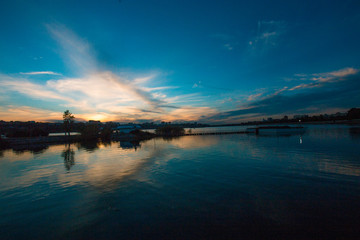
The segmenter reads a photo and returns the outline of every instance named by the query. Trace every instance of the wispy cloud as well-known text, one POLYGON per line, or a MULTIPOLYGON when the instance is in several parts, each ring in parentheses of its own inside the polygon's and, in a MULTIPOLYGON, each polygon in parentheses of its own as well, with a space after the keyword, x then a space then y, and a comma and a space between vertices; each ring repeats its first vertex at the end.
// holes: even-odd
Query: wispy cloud
POLYGON ((6 106, 0 106, 0 114, 1 118, 0 120, 15 119, 26 121, 32 120, 37 121, 41 121, 54 119, 58 119, 59 117, 59 113, 55 111, 48 110, 26 106, 17 106, 10 105, 6 106), (31 119, 28 118, 31 116, 31 119))
POLYGON ((287 79, 302 81, 302 82, 306 81, 309 83, 302 83, 298 85, 292 87, 288 89, 290 91, 309 88, 320 87, 327 83, 332 82, 336 82, 346 80, 346 77, 357 74, 359 71, 358 69, 352 68, 349 67, 334 71, 322 73, 306 74, 296 74, 295 73, 294 78, 289 78, 287 79))
POLYGON ((74 79, 72 78, 48 81, 47 85, 63 93, 68 92, 72 93, 79 92, 91 98, 100 99, 98 98, 107 99, 121 99, 129 101, 134 101, 139 100, 144 102, 155 108, 160 104, 164 101, 154 98, 150 91, 147 90, 138 86, 139 84, 147 82, 155 76, 148 76, 136 78, 132 81, 116 74, 110 71, 101 71, 94 55, 90 44, 85 40, 80 38, 74 33, 62 25, 56 24, 46 25, 55 40, 56 39, 60 44, 65 53, 63 57, 74 66, 80 71, 83 77, 74 79))
POLYGON ((94 52, 89 43, 84 39, 82 39, 73 32, 67 28, 63 25, 59 24, 47 24, 46 26, 48 30, 52 36, 59 44, 63 48, 60 52, 63 58, 65 63, 76 72, 82 74, 91 72, 95 72, 98 70, 96 61, 94 57, 94 52))
MULTIPOLYGON (((110 72, 103 72, 82 78, 64 78, 56 80, 48 80, 44 85, 34 83, 27 79, 12 77, 5 75, 0 75, 0 83, 4 91, 10 92, 11 91, 19 93, 35 99, 39 99, 46 102, 51 101, 57 102, 58 107, 67 107, 74 108, 86 113, 78 113, 77 116, 86 119, 115 120, 136 120, 139 118, 153 120, 160 120, 165 119, 173 121, 178 117, 184 120, 196 120, 196 116, 200 116, 214 111, 203 111, 203 107, 197 108, 182 107, 184 103, 192 102, 193 104, 204 101, 200 94, 188 94, 169 97, 165 94, 153 94, 152 91, 160 91, 169 87, 150 88, 148 89, 133 84, 131 80, 123 79, 116 75, 110 72)), ((12 114, 13 119, 19 120, 22 115, 12 114)), ((30 114, 24 119, 29 119, 30 114)), ((37 118, 36 113, 33 117, 37 118)), ((58 112, 58 119, 60 115, 58 112)))
POLYGON ((237 45, 238 45, 238 41, 236 37, 232 35, 229 34, 218 33, 210 35, 211 38, 216 39, 221 42, 222 42, 222 47, 227 50, 230 51, 234 50, 237 45))
POLYGON ((197 81, 199 82, 194 83, 192 87, 193 88, 203 88, 203 86, 201 82, 202 81, 197 81))
POLYGON ((230 122, 253 118, 261 118, 265 116, 299 113, 316 113, 323 112, 327 110, 346 110, 352 107, 359 106, 360 100, 360 75, 358 69, 349 68, 342 69, 325 73, 320 73, 305 75, 298 75, 298 77, 305 77, 309 79, 310 83, 304 83, 291 87, 285 86, 279 89, 272 91, 265 91, 248 96, 248 102, 244 104, 237 109, 218 113, 207 119, 209 121, 215 121, 230 122), (315 76, 319 77, 319 79, 311 79, 315 76))
POLYGON ((290 91, 298 90, 303 89, 313 88, 317 87, 321 87, 323 85, 319 83, 310 83, 306 84, 302 83, 302 84, 297 85, 288 89, 290 91))
POLYGON ((279 42, 280 38, 286 31, 286 26, 285 22, 281 21, 258 21, 257 28, 256 36, 251 39, 248 43, 249 47, 252 51, 255 54, 262 54, 268 51, 268 50, 277 46, 279 42))
POLYGON ((264 92, 259 92, 261 93, 252 94, 248 96, 247 101, 253 101, 264 95, 264 92))
POLYGON ((210 107, 201 107, 183 106, 183 107, 176 109, 175 110, 171 112, 172 113, 163 117, 167 121, 196 121, 210 115, 213 115, 218 113, 218 111, 210 107))
POLYGON ((36 71, 32 72, 27 72, 23 73, 23 72, 19 74, 28 75, 60 75, 58 76, 62 75, 62 74, 51 71, 36 71))
POLYGON ((227 43, 223 45, 225 46, 224 47, 228 50, 230 51, 234 49, 234 46, 232 44, 228 43, 227 43))
POLYGON ((7 76, 9 75, 0 74, 0 80, 1 86, 5 89, 9 91, 15 91, 28 96, 39 99, 56 100, 60 100, 68 102, 70 102, 73 100, 70 98, 68 98, 61 95, 56 92, 49 89, 47 87, 40 84, 33 83, 26 79, 19 78, 13 77, 7 76))
POLYGON ((347 77, 347 76, 356 74, 360 71, 357 69, 352 68, 348 67, 350 68, 339 69, 341 70, 333 71, 328 73, 324 73, 326 74, 334 77, 339 77, 339 78, 343 77, 347 77))
MULTIPOLYGON (((117 72, 101 68, 89 43, 61 24, 50 24, 46 26, 52 36, 61 46, 60 52, 65 62, 73 68, 77 77, 67 77, 51 71, 35 71, 12 75, 0 74, 0 83, 4 92, 15 92, 28 97, 52 103, 55 109, 71 108, 78 118, 88 119, 133 121, 139 119, 157 120, 172 119, 194 120, 207 113, 214 113, 212 109, 201 106, 196 107, 202 97, 198 94, 191 95, 178 93, 174 96, 169 95, 170 91, 179 87, 173 86, 157 85, 155 80, 157 76, 154 72, 140 76, 131 73, 117 72), (58 75, 56 79, 51 78, 43 82, 31 78, 37 75, 58 75), (192 107, 186 107, 191 102, 192 107)), ((19 120, 23 115, 17 115, 9 108, 8 115, 8 120, 19 120)), ((33 118, 30 112, 36 108, 29 107, 27 119, 33 118)), ((35 113, 34 118, 39 119, 35 113)), ((22 110, 27 106, 21 106, 22 110)), ((11 109, 16 109, 12 105, 11 109)))
POLYGON ((344 77, 358 73, 358 70, 353 68, 345 68, 339 70, 325 73, 313 74, 310 80, 318 82, 322 82, 339 81, 343 80, 344 77))

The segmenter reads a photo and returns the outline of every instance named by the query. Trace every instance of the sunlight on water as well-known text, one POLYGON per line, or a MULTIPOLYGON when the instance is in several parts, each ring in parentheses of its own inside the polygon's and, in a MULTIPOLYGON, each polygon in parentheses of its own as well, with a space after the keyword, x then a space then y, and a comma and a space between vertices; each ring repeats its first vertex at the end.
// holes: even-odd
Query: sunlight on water
POLYGON ((356 127, 336 126, 308 126, 305 133, 282 136, 245 134, 235 135, 187 136, 173 139, 154 139, 143 142, 80 143, 45 147, 34 151, 1 151, 0 159, 0 239, 33 238, 59 238, 81 239, 88 238, 113 239, 124 238, 139 239, 148 238, 161 232, 165 238, 232 238, 263 237, 277 239, 282 238, 287 239, 295 233, 299 239, 315 239, 318 235, 323 239, 329 237, 329 233, 350 239, 358 234, 360 185, 360 137, 356 127))

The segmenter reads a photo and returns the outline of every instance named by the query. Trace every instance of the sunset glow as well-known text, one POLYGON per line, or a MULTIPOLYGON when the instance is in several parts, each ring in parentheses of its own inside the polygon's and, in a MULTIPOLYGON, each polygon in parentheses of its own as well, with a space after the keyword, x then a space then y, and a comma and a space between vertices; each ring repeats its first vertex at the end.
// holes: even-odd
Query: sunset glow
POLYGON ((2 22, 2 35, 7 37, 1 39, 2 57, 0 61, 0 120, 41 121, 61 120, 63 110, 70 109, 78 120, 92 120, 130 122, 159 121, 193 121, 215 123, 232 123, 275 116, 345 111, 359 103, 359 56, 351 53, 359 52, 359 22, 346 11, 332 17, 328 16, 328 12, 340 11, 337 3, 329 4, 320 12, 310 11, 306 6, 287 3, 288 14, 280 14, 276 6, 260 7, 249 15, 241 3, 232 2, 229 6, 218 3, 200 12, 200 2, 187 9, 186 18, 182 24, 182 8, 172 13, 172 7, 181 3, 164 3, 160 7, 166 18, 156 13, 159 9, 156 4, 147 6, 147 12, 131 1, 103 3, 93 2, 86 7, 78 3, 71 6, 56 0, 53 5, 38 3, 30 11, 26 2, 21 6, 9 3, 2 7, 1 14, 8 19, 2 22), (96 16, 87 11, 70 18, 66 13, 80 8, 103 8, 96 16), (133 18, 131 14, 138 11, 146 18, 151 20, 144 22, 133 18), (339 50, 335 47, 338 42, 352 51, 339 50), (32 33, 21 37, 28 29, 32 29, 32 33), (11 22, 17 26, 10 29, 11 22), (96 24, 90 23, 96 17, 96 24), (336 34, 338 38, 329 37, 336 34))

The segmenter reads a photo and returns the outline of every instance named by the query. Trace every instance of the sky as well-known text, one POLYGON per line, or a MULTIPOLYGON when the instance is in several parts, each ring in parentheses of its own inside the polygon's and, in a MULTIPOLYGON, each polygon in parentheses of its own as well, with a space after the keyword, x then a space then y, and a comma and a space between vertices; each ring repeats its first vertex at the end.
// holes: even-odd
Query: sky
POLYGON ((198 1, 178 0, 134 0, 78 1, 56 0, 32 1, 2 0, 0 4, 0 120, 11 121, 46 121, 61 120, 63 112, 68 109, 74 114, 77 120, 92 120, 130 122, 170 121, 174 122, 193 121, 204 123, 236 123, 266 118, 310 114, 345 112, 353 107, 360 107, 360 4, 358 0, 321 1, 215 0, 198 1))

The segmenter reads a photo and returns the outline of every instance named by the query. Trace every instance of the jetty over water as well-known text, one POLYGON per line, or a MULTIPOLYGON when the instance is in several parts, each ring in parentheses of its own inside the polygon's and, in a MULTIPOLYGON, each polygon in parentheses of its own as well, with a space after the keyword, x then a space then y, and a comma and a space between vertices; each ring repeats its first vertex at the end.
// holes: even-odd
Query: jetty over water
POLYGON ((259 126, 261 127, 248 128, 244 131, 237 131, 213 132, 187 133, 183 134, 186 136, 199 135, 217 135, 236 134, 257 134, 255 135, 262 134, 292 134, 301 133, 305 132, 305 128, 301 126, 294 126, 296 127, 288 126, 259 126))
POLYGON ((244 134, 253 133, 249 131, 234 131, 232 132, 212 132, 196 133, 188 133, 184 134, 184 136, 188 136, 201 135, 218 135, 235 134, 244 134))

